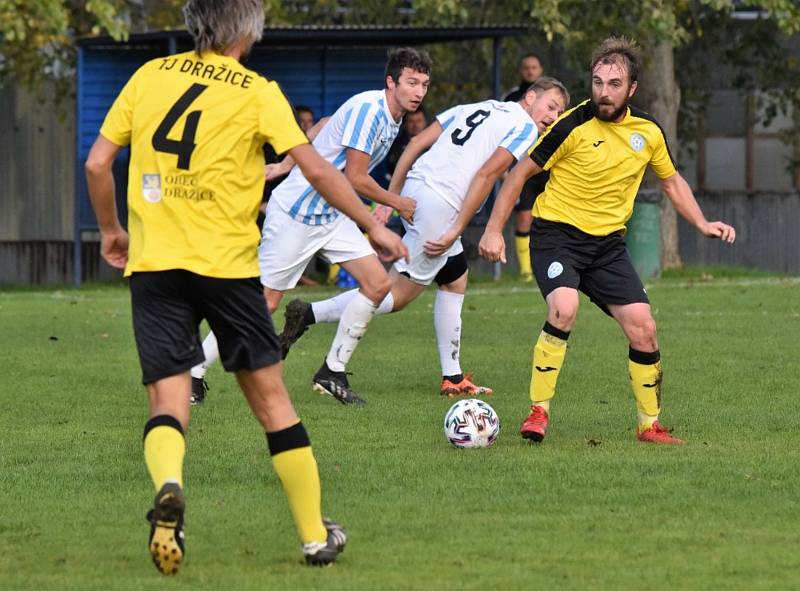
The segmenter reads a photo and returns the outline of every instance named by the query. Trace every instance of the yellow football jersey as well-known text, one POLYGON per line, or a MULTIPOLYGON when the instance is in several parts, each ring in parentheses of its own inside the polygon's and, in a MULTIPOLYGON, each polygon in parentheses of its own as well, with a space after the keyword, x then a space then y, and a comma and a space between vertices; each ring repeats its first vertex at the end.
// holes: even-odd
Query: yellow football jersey
POLYGON ((126 276, 134 272, 185 269, 201 275, 220 278, 258 277, 257 250, 260 236, 255 221, 262 196, 264 181, 263 143, 270 143, 279 154, 308 141, 296 123, 293 111, 278 85, 243 67, 236 59, 212 53, 189 52, 148 61, 132 76, 112 106, 99 133, 118 146, 131 145, 128 194, 130 248, 126 276))
POLYGON ((587 100, 562 115, 541 137, 529 152, 531 159, 550 173, 550 178, 543 193, 537 198, 532 211, 533 216, 552 221, 570 224, 589 234, 603 236, 625 228, 625 224, 632 214, 634 201, 646 168, 649 163, 659 178, 665 179, 675 174, 676 169, 663 132, 658 124, 649 114, 629 106, 625 119, 618 123, 601 121, 597 118, 591 101, 587 100))

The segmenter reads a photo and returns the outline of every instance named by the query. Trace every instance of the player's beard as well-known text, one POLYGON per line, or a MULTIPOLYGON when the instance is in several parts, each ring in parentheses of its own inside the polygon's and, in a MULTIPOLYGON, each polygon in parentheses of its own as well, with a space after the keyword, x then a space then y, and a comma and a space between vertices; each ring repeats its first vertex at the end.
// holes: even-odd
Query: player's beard
POLYGON ((614 106, 609 103, 600 103, 592 96, 592 102, 597 118, 603 121, 615 121, 623 115, 626 111, 630 102, 629 99, 625 100, 621 106, 613 110, 610 114, 606 111, 601 111, 600 106, 614 106))

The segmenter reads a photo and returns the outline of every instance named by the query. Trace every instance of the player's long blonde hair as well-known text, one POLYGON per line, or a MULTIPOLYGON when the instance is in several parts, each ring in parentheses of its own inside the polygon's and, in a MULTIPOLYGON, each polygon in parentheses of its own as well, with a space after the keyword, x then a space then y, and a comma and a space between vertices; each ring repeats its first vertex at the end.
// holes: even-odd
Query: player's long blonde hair
POLYGON ((184 19, 188 30, 194 39, 195 49, 198 55, 208 51, 219 53, 241 41, 247 41, 249 46, 262 38, 264 24, 264 12, 261 0, 188 0, 183 8, 184 19))

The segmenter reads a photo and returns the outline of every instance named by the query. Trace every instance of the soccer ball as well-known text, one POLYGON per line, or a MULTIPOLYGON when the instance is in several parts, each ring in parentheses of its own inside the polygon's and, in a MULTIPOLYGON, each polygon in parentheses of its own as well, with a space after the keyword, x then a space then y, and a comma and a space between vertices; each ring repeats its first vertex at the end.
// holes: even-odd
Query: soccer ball
POLYGON ((464 399, 453 404, 446 414, 444 421, 444 430, 447 440, 454 446, 458 448, 483 448, 491 446, 497 439, 500 429, 500 423, 499 418, 493 408, 486 402, 476 399, 464 399))

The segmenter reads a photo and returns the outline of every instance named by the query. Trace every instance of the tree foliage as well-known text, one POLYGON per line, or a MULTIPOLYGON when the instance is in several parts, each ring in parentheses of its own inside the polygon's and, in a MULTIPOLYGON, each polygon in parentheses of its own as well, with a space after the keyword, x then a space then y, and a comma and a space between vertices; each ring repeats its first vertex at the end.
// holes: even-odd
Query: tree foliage
MULTIPOLYGON (((709 73, 723 64, 735 71, 731 78, 734 86, 745 91, 758 87, 764 90, 765 113, 775 113, 798 101, 787 88, 797 79, 797 63, 785 64, 785 42, 789 35, 800 32, 800 5, 794 0, 762 0, 760 18, 744 23, 731 19, 737 0, 535 0, 389 0, 264 0, 268 24, 344 24, 477 25, 504 23, 530 23, 531 35, 522 42, 540 41, 540 48, 549 54, 554 46, 562 63, 557 65, 557 74, 568 79, 578 96, 587 90, 586 61, 592 46, 610 34, 626 34, 637 38, 647 46, 665 40, 676 47, 676 75, 694 112, 700 112, 708 93, 709 73)), ((45 80, 71 79, 75 40, 86 35, 107 34, 118 40, 133 32, 182 27, 181 0, 0 0, 0 81, 10 77, 33 89, 45 80)), ((442 93, 434 88, 434 99, 476 98, 490 90, 487 71, 491 56, 488 46, 462 45, 434 49, 435 56, 446 68, 439 68, 442 93)), ((512 62, 505 63, 506 80, 511 76, 512 62)), ((680 120, 691 123, 691 112, 680 120)), ((520 46, 512 40, 508 46, 520 46)))
POLYGON ((38 88, 44 80, 62 83, 71 79, 75 38, 80 36, 105 32, 118 39, 128 34, 130 23, 126 4, 121 0, 88 0, 84 2, 67 2, 63 0, 0 0, 0 82, 11 77, 29 88, 38 88))
MULTIPOLYGON (((74 78, 75 53, 76 40, 86 36, 108 35, 117 40, 125 40, 129 34, 154 30, 181 28, 183 24, 182 12, 183 0, 0 0, 0 85, 11 79, 32 91, 40 91, 46 83, 48 94, 58 102, 70 94, 74 78)), ((283 9, 281 0, 263 0, 268 22, 281 24, 291 22, 283 9)))

